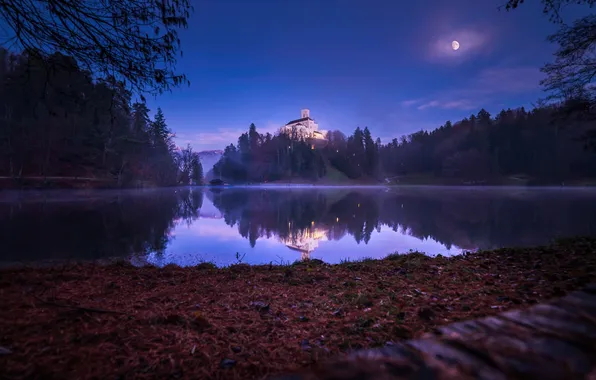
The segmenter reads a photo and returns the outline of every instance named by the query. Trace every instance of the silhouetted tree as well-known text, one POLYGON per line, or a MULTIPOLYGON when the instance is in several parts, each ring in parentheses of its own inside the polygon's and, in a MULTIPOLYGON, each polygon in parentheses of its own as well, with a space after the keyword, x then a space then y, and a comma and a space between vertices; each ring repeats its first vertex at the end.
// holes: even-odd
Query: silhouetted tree
POLYGON ((194 153, 193 164, 192 162, 191 173, 191 178, 194 182, 194 183, 198 185, 202 184, 203 178, 203 170, 198 153, 194 153))
POLYGON ((0 109, 0 175, 22 180, 56 177, 82 178, 102 186, 170 185, 175 184, 177 170, 174 161, 172 135, 167 127, 163 113, 159 109, 153 122, 149 119, 147 106, 143 103, 131 103, 131 94, 123 83, 110 79, 94 80, 92 73, 82 69, 72 57, 57 53, 45 59, 35 54, 9 54, 7 50, 0 49, 0 101, 4 105, 0 109))
POLYGON ((58 51, 71 57, 85 70, 101 76, 106 79, 112 78, 123 83, 138 94, 149 93, 160 93, 173 87, 188 82, 185 75, 175 73, 175 64, 181 46, 176 29, 185 27, 193 9, 189 0, 171 0, 149 1, 142 0, 106 1, 48 0, 2 0, 0 4, 0 16, 7 30, 13 33, 8 37, 14 48, 25 51, 43 61, 58 51))
MULTIPOLYGON (((542 0, 543 12, 549 16, 551 21, 561 26, 558 31, 548 37, 549 41, 558 45, 554 62, 546 64, 541 70, 548 75, 541 83, 549 94, 549 98, 562 101, 564 106, 560 110, 559 116, 572 117, 579 117, 590 120, 596 125, 596 56, 594 52, 596 48, 596 14, 593 13, 574 21, 572 25, 565 24, 560 13, 562 7, 570 4, 596 6, 596 0, 542 0)), ((582 138, 586 141, 586 145, 596 150, 596 127, 585 132, 582 138)), ((521 0, 509 0, 505 6, 507 10, 515 9, 525 1, 521 0)))

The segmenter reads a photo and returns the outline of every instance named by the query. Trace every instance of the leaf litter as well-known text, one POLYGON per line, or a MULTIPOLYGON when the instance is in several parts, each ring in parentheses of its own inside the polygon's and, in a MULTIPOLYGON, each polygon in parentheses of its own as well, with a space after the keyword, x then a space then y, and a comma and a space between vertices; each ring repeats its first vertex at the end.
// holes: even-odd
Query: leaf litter
POLYGON ((124 263, 106 265, 88 264, 0 270, 0 377, 13 378, 83 379, 100 378, 140 379, 163 378, 255 379, 303 368, 350 350, 383 346, 399 340, 413 338, 444 324, 498 313, 513 308, 522 308, 555 297, 559 297, 596 279, 596 239, 579 238, 559 241, 550 246, 527 248, 510 248, 462 255, 450 258, 425 256, 420 254, 391 255, 384 259, 328 265, 319 261, 305 262, 290 266, 234 266, 219 269, 208 266, 181 268, 170 264, 163 268, 134 266, 124 263))

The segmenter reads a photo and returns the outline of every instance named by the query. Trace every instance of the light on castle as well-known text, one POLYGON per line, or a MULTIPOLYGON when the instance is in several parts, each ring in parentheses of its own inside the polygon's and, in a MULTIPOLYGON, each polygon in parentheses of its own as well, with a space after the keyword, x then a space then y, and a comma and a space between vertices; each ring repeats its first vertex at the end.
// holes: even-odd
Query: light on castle
POLYGON ((327 140, 325 135, 325 131, 320 131, 317 123, 310 116, 310 109, 301 109, 301 118, 289 122, 280 129, 280 133, 286 134, 292 138, 300 140, 306 140, 313 143, 311 145, 311 149, 315 149, 315 147, 322 143, 326 143, 327 140))

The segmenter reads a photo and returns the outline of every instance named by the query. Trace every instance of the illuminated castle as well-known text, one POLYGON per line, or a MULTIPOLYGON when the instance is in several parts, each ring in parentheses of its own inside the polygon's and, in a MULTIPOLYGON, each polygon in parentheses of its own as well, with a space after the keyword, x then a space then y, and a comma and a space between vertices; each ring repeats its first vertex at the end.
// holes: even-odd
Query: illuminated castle
POLYGON ((311 118, 309 109, 301 109, 301 118, 289 122, 280 129, 280 133, 286 134, 292 137, 303 140, 307 140, 311 139, 321 141, 326 141, 325 131, 318 131, 319 125, 311 118))

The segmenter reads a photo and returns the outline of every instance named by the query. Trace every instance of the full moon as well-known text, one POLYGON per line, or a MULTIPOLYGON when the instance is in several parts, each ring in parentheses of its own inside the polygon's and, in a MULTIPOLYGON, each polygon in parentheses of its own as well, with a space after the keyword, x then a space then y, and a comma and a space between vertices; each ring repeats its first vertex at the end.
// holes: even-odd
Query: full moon
POLYGON ((453 41, 452 41, 451 45, 453 50, 458 50, 460 46, 459 42, 455 40, 453 41))

